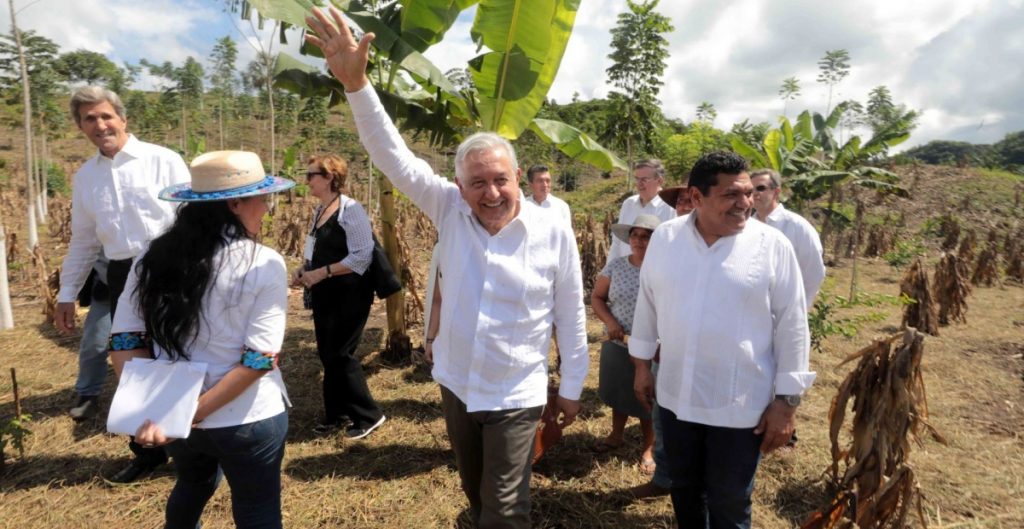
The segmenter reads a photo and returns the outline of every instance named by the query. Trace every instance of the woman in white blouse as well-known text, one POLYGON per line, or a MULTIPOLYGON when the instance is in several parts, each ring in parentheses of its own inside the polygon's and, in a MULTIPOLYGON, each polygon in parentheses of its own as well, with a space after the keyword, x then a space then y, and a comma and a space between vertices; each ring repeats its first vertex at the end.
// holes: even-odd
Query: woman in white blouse
POLYGON ((169 187, 160 193, 160 199, 184 202, 173 225, 134 261, 120 304, 125 308, 117 312, 112 325, 111 354, 118 375, 125 361, 133 357, 206 363, 207 369, 191 432, 186 439, 168 439, 157 424, 147 420, 136 433, 136 441, 146 447, 164 446, 175 461, 177 479, 166 508, 166 528, 194 528, 218 483, 218 466, 231 487, 233 516, 237 527, 281 528, 280 473, 288 424, 287 396, 277 363, 285 329, 287 298, 287 269, 281 254, 256 242, 271 194, 294 186, 291 181, 265 175, 261 161, 254 152, 222 151, 200 155, 191 165, 192 182, 169 187))
POLYGON ((615 449, 624 444, 624 428, 629 417, 637 417, 640 421, 643 434, 643 448, 640 464, 641 472, 652 475, 656 466, 653 456, 655 438, 650 410, 637 400, 633 390, 634 370, 626 344, 631 328, 639 287, 639 272, 646 253, 647 244, 655 227, 662 221, 654 215, 642 214, 637 216, 632 224, 614 224, 611 228, 613 236, 630 246, 631 254, 610 260, 596 278, 591 300, 591 306, 595 314, 606 326, 608 337, 601 349, 598 393, 604 403, 612 409, 612 429, 608 436, 598 441, 595 448, 599 453, 615 449))

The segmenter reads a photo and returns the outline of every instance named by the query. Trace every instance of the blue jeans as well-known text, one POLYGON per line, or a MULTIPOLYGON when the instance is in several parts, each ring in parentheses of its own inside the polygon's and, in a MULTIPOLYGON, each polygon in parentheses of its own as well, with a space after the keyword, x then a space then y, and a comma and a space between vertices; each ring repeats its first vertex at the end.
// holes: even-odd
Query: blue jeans
POLYGON ((92 299, 82 330, 82 336, 79 349, 79 371, 75 386, 76 393, 81 397, 98 396, 101 392, 108 370, 107 359, 107 349, 111 326, 110 302, 106 300, 100 300, 92 299))
POLYGON ((177 480, 168 500, 166 511, 166 528, 194 529, 206 504, 217 488, 218 464, 231 489, 232 512, 236 527, 278 529, 282 528, 281 509, 281 468, 288 425, 288 413, 283 412, 276 416, 252 423, 224 428, 193 429, 188 439, 178 440, 166 446, 168 454, 174 458, 177 480))
POLYGON ((659 407, 672 484, 671 494, 674 511, 680 528, 747 529, 751 528, 751 498, 756 470, 760 459, 760 446, 763 435, 755 435, 752 428, 734 428, 718 427, 679 420, 671 410, 659 407))
MULTIPOLYGON (((652 412, 653 429, 655 434, 655 441, 653 454, 656 465, 656 469, 652 477, 651 482, 655 485, 663 489, 671 489, 672 481, 669 473, 668 458, 665 448, 664 435, 661 423, 660 413, 658 413, 656 404, 655 402, 652 412)), ((656 380, 657 373, 659 368, 659 362, 652 362, 652 373, 656 380)))

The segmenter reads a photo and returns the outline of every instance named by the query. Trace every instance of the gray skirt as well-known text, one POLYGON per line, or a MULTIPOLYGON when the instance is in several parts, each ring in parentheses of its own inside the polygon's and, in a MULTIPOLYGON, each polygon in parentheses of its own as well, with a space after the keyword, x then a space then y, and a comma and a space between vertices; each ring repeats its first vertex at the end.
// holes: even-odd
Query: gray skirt
POLYGON ((631 361, 627 347, 606 340, 602 346, 600 354, 599 381, 598 394, 603 402, 617 412, 644 420, 651 420, 651 415, 635 397, 634 386, 634 377, 635 369, 631 361))

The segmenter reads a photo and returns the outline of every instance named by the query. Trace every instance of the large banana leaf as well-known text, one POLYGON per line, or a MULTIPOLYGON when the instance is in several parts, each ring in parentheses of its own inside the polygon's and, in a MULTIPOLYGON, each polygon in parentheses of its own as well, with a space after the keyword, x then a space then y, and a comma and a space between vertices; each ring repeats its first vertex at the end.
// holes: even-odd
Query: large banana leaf
POLYGON ((247 0, 247 3, 256 8, 259 15, 263 18, 269 18, 285 22, 297 27, 306 27, 305 21, 305 17, 311 13, 312 8, 316 5, 310 0, 247 0))
POLYGON ((511 139, 517 138, 531 122, 543 103, 557 72, 573 27, 580 0, 481 0, 470 35, 478 45, 492 50, 473 59, 470 63, 471 74, 479 93, 479 110, 483 127, 511 139))
POLYGON ((780 152, 783 142, 782 133, 777 129, 771 129, 766 135, 763 141, 765 153, 769 161, 771 168, 778 172, 782 172, 782 167, 780 157, 780 152))
POLYGON ((603 147, 583 132, 565 123, 553 120, 536 118, 530 123, 529 129, 535 133, 545 141, 555 145, 558 149, 571 158, 585 162, 606 171, 610 171, 614 168, 628 170, 626 163, 613 153, 603 147))
POLYGON ((479 0, 400 0, 403 7, 401 11, 401 30, 402 38, 418 51, 422 52, 431 46, 441 41, 444 35, 455 21, 460 13, 479 0))
POLYGON ((770 165, 767 159, 761 151, 745 142, 740 137, 733 135, 730 141, 732 147, 735 152, 748 160, 754 167, 766 167, 770 165))

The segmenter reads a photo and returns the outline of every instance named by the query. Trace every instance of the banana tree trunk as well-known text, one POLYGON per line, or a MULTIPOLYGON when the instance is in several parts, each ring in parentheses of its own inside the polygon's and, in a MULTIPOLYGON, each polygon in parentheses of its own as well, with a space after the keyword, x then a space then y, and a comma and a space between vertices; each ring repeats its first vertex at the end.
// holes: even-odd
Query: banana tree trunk
MULTIPOLYGON (((393 270, 400 274, 402 267, 397 231, 393 189, 390 183, 384 177, 379 177, 378 185, 381 191, 380 198, 380 215, 383 244, 393 270)), ((405 300, 405 292, 402 290, 386 299, 389 335, 396 332, 406 335, 406 327, 404 314, 405 300)))

